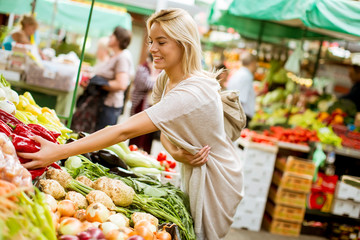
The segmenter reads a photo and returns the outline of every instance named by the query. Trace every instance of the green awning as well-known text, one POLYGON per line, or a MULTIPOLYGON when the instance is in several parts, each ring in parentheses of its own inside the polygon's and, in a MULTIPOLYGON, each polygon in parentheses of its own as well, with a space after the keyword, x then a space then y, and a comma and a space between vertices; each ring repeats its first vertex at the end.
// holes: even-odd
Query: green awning
POLYGON ((335 38, 333 33, 330 38, 327 30, 360 36, 360 32, 354 29, 360 29, 360 3, 346 0, 273 0, 269 1, 265 0, 259 0, 255 1, 249 0, 217 0, 213 5, 208 20, 211 25, 220 25, 233 28, 245 37, 253 39, 258 39, 260 35, 263 41, 272 42, 279 42, 283 39, 299 39, 303 38, 310 39, 324 39, 335 38), (318 28, 325 29, 320 31, 318 28))
MULTIPOLYGON (((67 0, 58 0, 55 15, 54 26, 74 33, 84 34, 90 9, 90 4, 81 3, 67 0)), ((91 23, 89 32, 89 36, 96 37, 107 36, 111 34, 116 26, 121 26, 129 30, 132 28, 131 17, 127 12, 122 12, 95 6, 93 11, 91 23)), ((0 0, 0 12, 5 13, 25 14, 31 12, 31 2, 34 0, 0 0)), ((54 6, 55 0, 36 0, 36 19, 39 21, 50 25, 51 23, 54 12, 54 6)))
POLYGON ((16 0, 0 0, 0 13, 12 13, 20 15, 23 14, 31 12, 31 6, 32 0, 20 0, 22 1, 16 0))
MULTIPOLYGON (((80 3, 66 0, 58 0, 57 6, 56 8, 54 25, 65 30, 83 34, 85 31, 90 8, 89 4, 80 3)), ((127 13, 99 7, 94 7, 89 32, 89 36, 96 37, 106 36, 111 34, 116 26, 121 26, 127 29, 131 30, 131 16, 127 13)), ((54 4, 55 0, 37 0, 36 9, 36 19, 47 24, 51 24, 52 17, 54 10, 54 4)))

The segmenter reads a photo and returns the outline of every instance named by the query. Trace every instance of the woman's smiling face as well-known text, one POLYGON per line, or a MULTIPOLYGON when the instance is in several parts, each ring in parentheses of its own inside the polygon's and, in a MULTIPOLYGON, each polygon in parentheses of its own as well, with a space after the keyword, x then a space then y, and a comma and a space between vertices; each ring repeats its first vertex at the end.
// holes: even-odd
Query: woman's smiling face
POLYGON ((149 33, 149 50, 153 57, 154 67, 157 69, 163 69, 166 71, 172 71, 177 68, 181 69, 181 65, 182 61, 183 51, 180 44, 177 43, 174 39, 170 38, 156 21, 151 27, 149 33))

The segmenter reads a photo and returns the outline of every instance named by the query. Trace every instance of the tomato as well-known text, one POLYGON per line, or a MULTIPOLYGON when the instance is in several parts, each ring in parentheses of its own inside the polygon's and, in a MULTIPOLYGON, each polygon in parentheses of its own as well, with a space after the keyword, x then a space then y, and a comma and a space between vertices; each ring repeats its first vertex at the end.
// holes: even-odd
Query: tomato
POLYGON ((167 160, 168 165, 169 163, 169 168, 170 168, 174 169, 176 166, 176 162, 171 160, 167 160))
POLYGON ((134 145, 130 145, 129 147, 130 151, 138 151, 138 147, 137 146, 133 144, 134 145))
POLYGON ((172 179, 172 176, 170 175, 165 175, 165 178, 172 179))
POLYGON ((166 169, 168 169, 170 167, 168 162, 165 160, 161 160, 159 161, 161 166, 162 166, 166 169))
POLYGON ((167 154, 164 152, 163 151, 159 152, 159 154, 157 155, 157 159, 158 161, 162 161, 167 159, 167 154))
POLYGON ((167 172, 176 173, 176 171, 175 170, 170 168, 166 168, 165 171, 167 172))

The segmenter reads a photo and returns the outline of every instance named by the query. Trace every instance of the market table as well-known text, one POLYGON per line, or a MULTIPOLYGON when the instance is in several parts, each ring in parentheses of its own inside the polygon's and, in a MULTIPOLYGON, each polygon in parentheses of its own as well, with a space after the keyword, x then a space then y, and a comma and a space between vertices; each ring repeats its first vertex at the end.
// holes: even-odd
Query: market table
POLYGON ((70 113, 71 103, 72 99, 73 91, 68 92, 49 88, 31 85, 28 84, 24 81, 14 81, 10 79, 7 79, 12 86, 12 88, 19 92, 18 90, 29 91, 31 92, 35 99, 42 107, 46 106, 50 108, 54 108, 57 114, 61 116, 68 116, 70 113), (36 99, 38 95, 35 93, 39 93, 44 96, 42 98, 42 102, 40 99, 36 99))

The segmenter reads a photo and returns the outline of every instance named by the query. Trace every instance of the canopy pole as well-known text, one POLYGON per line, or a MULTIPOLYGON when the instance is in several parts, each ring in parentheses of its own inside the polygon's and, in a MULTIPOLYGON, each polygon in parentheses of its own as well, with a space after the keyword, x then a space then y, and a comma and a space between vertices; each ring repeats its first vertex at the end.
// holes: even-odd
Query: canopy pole
POLYGON ((322 48, 323 42, 325 40, 321 40, 320 43, 320 45, 318 51, 316 60, 314 68, 314 72, 313 72, 312 76, 313 80, 316 76, 316 75, 318 68, 321 55, 322 48))
POLYGON ((47 40, 46 47, 49 48, 51 47, 52 37, 54 29, 54 25, 57 12, 57 10, 58 0, 55 0, 53 4, 53 11, 51 21, 50 28, 48 32, 48 36, 47 40))
POLYGON ((36 4, 36 0, 33 0, 31 4, 31 14, 34 15, 35 11, 36 4))
POLYGON ((77 77, 75 85, 75 88, 73 92, 72 101, 70 110, 70 114, 68 118, 67 125, 68 128, 72 127, 71 126, 73 114, 74 107, 75 107, 77 92, 78 87, 82 63, 84 58, 85 48, 88 35, 89 28, 90 26, 93 9, 95 0, 92 0, 91 6, 88 19, 86 30, 82 47, 82 49, 79 66, 78 70, 77 77))
POLYGON ((257 46, 257 54, 255 55, 259 56, 260 46, 262 42, 262 39, 264 31, 265 22, 263 21, 261 21, 261 24, 258 37, 257 46))

